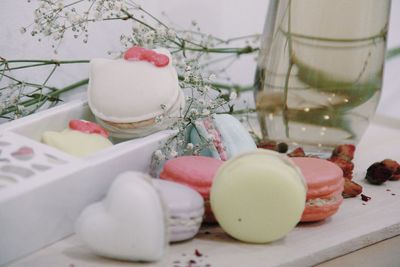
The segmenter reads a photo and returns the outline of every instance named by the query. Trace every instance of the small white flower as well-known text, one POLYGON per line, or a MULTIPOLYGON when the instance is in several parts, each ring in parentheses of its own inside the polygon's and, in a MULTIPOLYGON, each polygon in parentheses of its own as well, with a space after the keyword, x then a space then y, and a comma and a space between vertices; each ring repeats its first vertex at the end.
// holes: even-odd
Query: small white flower
POLYGON ((167 36, 167 31, 165 27, 163 26, 158 26, 156 29, 156 31, 157 35, 161 38, 165 38, 166 34, 167 36))
POLYGON ((230 93, 229 100, 232 101, 236 99, 237 97, 237 93, 233 91, 233 92, 230 93))
POLYGON ((80 22, 81 20, 81 16, 77 14, 71 13, 70 13, 68 17, 69 22, 72 24, 76 24, 80 22))
POLYGON ((9 97, 9 100, 11 105, 15 105, 18 101, 18 96, 17 95, 13 95, 9 97))
POLYGON ((210 115, 210 110, 208 109, 203 109, 202 111, 202 115, 206 116, 210 115))
POLYGON ((215 138, 216 137, 211 134, 208 134, 206 137, 207 140, 210 141, 214 141, 215 138))
POLYGON ((188 150, 192 150, 194 147, 195 146, 191 143, 188 143, 186 147, 188 150))
POLYGON ((102 14, 100 12, 96 11, 95 13, 94 11, 93 17, 94 15, 94 19, 98 21, 99 20, 102 18, 102 14))
POLYGON ((213 73, 211 74, 210 74, 208 79, 211 81, 214 81, 216 79, 216 75, 213 73))
POLYGON ((173 150, 170 152, 170 157, 173 158, 174 158, 178 155, 177 151, 173 150))
POLYGON ((199 114, 198 110, 197 110, 193 108, 191 109, 190 109, 189 113, 191 114, 189 115, 195 116, 199 115, 199 114))
POLYGON ((171 39, 175 39, 176 35, 176 32, 172 29, 168 29, 167 32, 167 37, 171 39))
POLYGON ((155 122, 157 123, 161 123, 164 117, 163 115, 159 115, 155 117, 155 122))
POLYGON ((61 1, 57 1, 56 5, 58 9, 63 9, 64 7, 64 2, 60 0, 61 1))
POLYGON ((154 154, 154 155, 156 158, 156 159, 160 160, 164 160, 165 158, 165 157, 161 150, 156 150, 154 154))
POLYGON ((121 10, 123 7, 122 3, 120 2, 115 2, 114 5, 113 10, 117 12, 121 11, 121 10))
POLYGON ((192 33, 190 32, 185 32, 184 35, 184 39, 189 40, 189 41, 192 40, 192 33))

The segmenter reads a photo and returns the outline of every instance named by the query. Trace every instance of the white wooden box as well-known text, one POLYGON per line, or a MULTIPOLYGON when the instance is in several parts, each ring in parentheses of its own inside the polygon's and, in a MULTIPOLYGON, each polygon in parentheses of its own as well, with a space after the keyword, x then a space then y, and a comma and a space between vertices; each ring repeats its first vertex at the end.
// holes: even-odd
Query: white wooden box
POLYGON ((47 130, 61 130, 66 128, 70 119, 84 119, 93 121, 93 117, 88 106, 85 101, 74 101, 0 126, 0 266, 57 241, 73 233, 73 227, 75 220, 84 207, 102 198, 116 175, 127 170, 147 171, 153 151, 158 147, 161 142, 169 137, 171 132, 166 131, 157 133, 147 137, 118 143, 93 155, 83 158, 76 158, 56 149, 40 143, 41 134, 47 130), (18 157, 17 150, 22 149, 33 149, 33 157, 18 157))

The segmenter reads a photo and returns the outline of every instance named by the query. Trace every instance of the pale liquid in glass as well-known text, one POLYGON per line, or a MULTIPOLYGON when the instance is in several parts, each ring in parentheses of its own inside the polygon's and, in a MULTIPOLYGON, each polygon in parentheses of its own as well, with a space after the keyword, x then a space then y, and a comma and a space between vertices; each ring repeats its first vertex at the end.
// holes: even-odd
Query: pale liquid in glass
POLYGON ((279 1, 273 32, 262 49, 269 51, 265 55, 261 53, 255 80, 256 90, 256 104, 261 131, 264 139, 285 142, 293 146, 302 146, 311 152, 331 151, 332 147, 345 143, 357 143, 365 130, 376 109, 380 97, 386 42, 387 24, 390 5, 390 1, 362 0, 296 0, 292 1, 279 1))

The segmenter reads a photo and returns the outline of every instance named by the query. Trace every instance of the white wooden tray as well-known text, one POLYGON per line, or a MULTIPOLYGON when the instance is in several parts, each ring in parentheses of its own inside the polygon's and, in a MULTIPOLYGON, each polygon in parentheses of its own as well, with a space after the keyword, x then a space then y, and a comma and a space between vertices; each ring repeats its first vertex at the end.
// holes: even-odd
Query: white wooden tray
POLYGON ((61 130, 66 128, 70 119, 82 119, 93 120, 93 116, 85 101, 76 101, 5 124, 0 126, 0 265, 4 264, 48 245, 73 233, 73 226, 77 217, 86 206, 102 198, 117 174, 129 170, 148 171, 151 156, 154 150, 169 136, 171 132, 161 132, 144 138, 136 139, 120 143, 85 158, 76 158, 39 142, 41 134, 47 130, 61 130), (23 147, 33 149, 34 155, 32 159, 19 159, 14 157, 13 153, 23 147), (21 174, 10 172, 11 165, 25 171, 21 174))

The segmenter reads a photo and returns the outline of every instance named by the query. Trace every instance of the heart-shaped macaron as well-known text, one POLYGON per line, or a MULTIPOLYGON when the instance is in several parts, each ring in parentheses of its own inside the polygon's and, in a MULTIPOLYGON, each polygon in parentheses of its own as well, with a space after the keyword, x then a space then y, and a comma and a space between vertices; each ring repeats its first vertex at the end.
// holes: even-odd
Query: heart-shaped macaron
POLYGON ((164 252, 167 242, 167 234, 166 218, 161 199, 157 191, 153 186, 148 175, 137 172, 126 172, 119 175, 111 186, 105 199, 86 208, 79 217, 76 224, 76 232, 81 238, 96 254, 107 257, 116 259, 134 261, 155 261, 161 258, 164 252))

